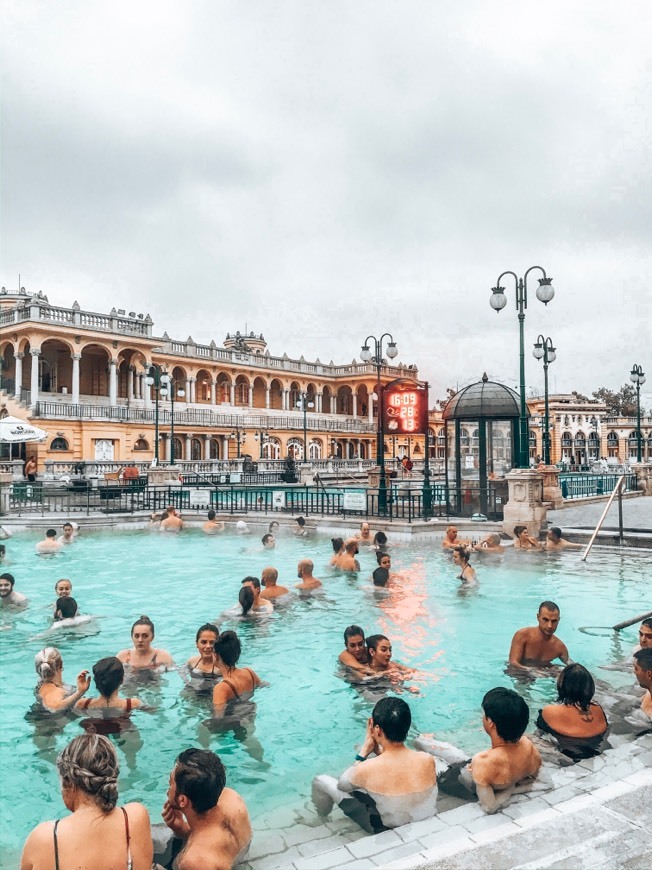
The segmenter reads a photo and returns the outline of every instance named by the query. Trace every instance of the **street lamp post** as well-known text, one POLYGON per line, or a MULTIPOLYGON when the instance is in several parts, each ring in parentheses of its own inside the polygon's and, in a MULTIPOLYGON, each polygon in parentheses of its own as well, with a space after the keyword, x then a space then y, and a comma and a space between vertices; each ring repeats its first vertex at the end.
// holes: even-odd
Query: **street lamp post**
POLYGON ((308 393, 302 392, 299 399, 296 404, 297 408, 303 411, 303 461, 308 462, 307 428, 307 412, 309 408, 311 409, 315 407, 314 402, 308 400, 309 398, 308 393))
POLYGON ((234 431, 230 434, 231 439, 236 439, 237 451, 237 458, 240 459, 241 457, 241 445, 245 443, 246 437, 246 430, 240 428, 240 424, 239 421, 236 421, 236 427, 234 431))
POLYGON ((556 351, 552 343, 551 337, 545 338, 541 335, 539 335, 533 349, 533 356, 537 359, 543 359, 544 377, 544 420, 543 445, 544 461, 545 465, 550 465, 551 461, 550 452, 549 413, 548 365, 556 360, 556 351))
POLYGON ((640 391, 641 385, 645 383, 646 378, 641 366, 635 363, 630 374, 630 380, 636 385, 637 403, 637 462, 642 463, 642 444, 641 421, 640 391))
POLYGON ((537 299, 546 305, 553 299, 555 290, 552 286, 552 279, 547 277, 544 269, 539 266, 531 266, 520 279, 513 271, 507 270, 499 276, 490 299, 490 305, 498 313, 507 303, 505 288, 500 285, 501 279, 508 274, 514 277, 516 293, 516 307, 518 312, 520 347, 520 407, 519 430, 519 455, 518 468, 529 468, 529 460, 527 410, 525 392, 525 365, 524 332, 525 309, 527 308, 527 281, 529 273, 538 269, 544 276, 538 279, 539 285, 536 291, 537 299))
POLYGON ((371 361, 376 365, 377 377, 377 462, 380 468, 378 503, 379 513, 385 513, 387 509, 387 489, 385 473, 384 440, 384 426, 382 408, 382 389, 381 378, 382 356, 382 343, 385 338, 389 339, 387 346, 387 355, 391 360, 397 356, 398 350, 392 335, 385 332, 379 339, 371 335, 366 338, 361 350, 361 359, 365 362, 371 361), (374 343, 374 351, 372 352, 369 345, 370 340, 374 343))
POLYGON ((154 389, 155 399, 155 433, 154 456, 154 465, 158 466, 159 462, 159 394, 164 395, 163 391, 169 389, 170 378, 168 374, 162 370, 160 366, 156 364, 151 364, 147 369, 147 374, 145 379, 146 385, 154 389))
POLYGON ((168 382, 161 384, 160 392, 162 398, 170 397, 171 407, 171 424, 170 447, 170 453, 169 464, 173 466, 175 458, 174 433, 174 406, 175 398, 183 398, 185 395, 185 390, 176 386, 176 382, 168 377, 168 382))
POLYGON ((260 430, 255 433, 254 437, 258 441, 260 445, 259 452, 259 458, 263 460, 263 451, 264 445, 269 439, 269 432, 265 430, 260 430))

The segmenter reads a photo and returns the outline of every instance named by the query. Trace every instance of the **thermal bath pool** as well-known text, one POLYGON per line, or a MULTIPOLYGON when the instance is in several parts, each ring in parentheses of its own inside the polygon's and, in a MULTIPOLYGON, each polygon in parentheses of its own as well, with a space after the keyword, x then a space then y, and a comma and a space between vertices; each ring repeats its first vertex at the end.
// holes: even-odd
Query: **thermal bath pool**
MULTIPOLYGON (((294 585, 298 559, 310 556, 325 587, 323 595, 301 599, 267 619, 221 619, 221 627, 237 629, 243 644, 242 661, 272 685, 258 692, 255 740, 245 745, 232 733, 210 735, 210 746, 224 758, 230 785, 242 793, 254 818, 281 806, 306 805, 315 773, 340 771, 350 764, 376 697, 337 678, 336 658, 342 647, 342 628, 351 623, 361 624, 367 633, 381 632, 393 639, 394 657, 421 672, 407 684, 418 691, 404 694, 413 709, 414 733, 427 730, 472 752, 487 743, 480 721, 480 701, 487 688, 515 683, 503 672, 511 638, 517 628, 534 623, 538 602, 549 598, 561 605, 562 621, 558 632, 573 658, 613 685, 632 684, 630 675, 598 669, 629 654, 636 639, 636 626, 617 635, 582 633, 580 627, 610 625, 649 609, 648 554, 633 552, 621 554, 593 551, 587 563, 581 563, 577 552, 547 555, 509 551, 502 557, 474 558, 480 587, 468 596, 460 596, 455 567, 438 546, 409 542, 390 547, 394 570, 403 577, 389 596, 378 600, 369 589, 375 554, 362 546, 359 578, 334 574, 327 566, 332 552, 329 538, 297 539, 281 534, 275 551, 263 551, 259 535, 206 537, 194 530, 176 537, 144 532, 87 533, 56 557, 38 558, 33 551, 37 536, 21 535, 7 542, 8 560, 2 567, 16 576, 16 589, 29 596, 28 610, 0 616, 1 696, 0 749, 3 772, 1 791, 4 847, 14 856, 34 823, 63 813, 54 765, 56 754, 80 729, 78 721, 68 721, 61 727, 24 718, 34 699, 34 654, 48 643, 61 649, 67 682, 100 658, 130 646, 130 625, 144 612, 156 625, 155 645, 168 649, 179 664, 195 653, 195 630, 235 604, 241 579, 273 563, 279 570, 279 584, 294 585), (48 627, 56 579, 70 577, 81 612, 100 615, 96 635, 33 638, 48 627)), ((177 672, 170 672, 159 683, 130 691, 156 707, 155 713, 133 714, 139 733, 116 738, 121 760, 120 801, 141 800, 158 822, 173 761, 181 749, 198 744, 210 709, 207 699, 190 695, 177 672)), ((534 717, 539 706, 555 698, 554 680, 545 679, 520 687, 534 717)))

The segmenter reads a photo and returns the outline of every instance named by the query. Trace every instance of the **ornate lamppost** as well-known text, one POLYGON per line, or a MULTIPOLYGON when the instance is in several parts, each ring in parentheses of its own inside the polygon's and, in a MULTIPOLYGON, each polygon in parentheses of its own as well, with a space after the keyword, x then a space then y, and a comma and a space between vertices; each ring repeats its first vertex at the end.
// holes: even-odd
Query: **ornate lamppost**
POLYGON ((631 382, 635 384, 636 388, 637 404, 637 462, 642 463, 642 444, 641 421, 640 391, 641 385, 645 383, 646 378, 641 366, 634 363, 630 376, 631 382))
POLYGON ((158 364, 151 364, 146 370, 147 372, 145 380, 146 385, 154 389, 155 405, 155 433, 154 456, 154 465, 158 467, 159 461, 159 394, 166 395, 170 384, 170 377, 158 364))
POLYGON ((387 355, 391 360, 398 355, 398 350, 392 335, 385 332, 379 339, 372 335, 366 338, 361 350, 361 359, 365 362, 373 362, 376 367, 377 375, 377 463, 380 468, 380 473, 378 503, 379 513, 385 513, 387 508, 387 489, 385 473, 384 438, 383 406, 382 398, 381 370, 383 361, 382 352, 382 344, 384 339, 389 339, 387 346, 387 355), (374 350, 370 349, 369 341, 373 342, 374 350))
POLYGON ((258 441, 260 446, 259 451, 259 458, 263 460, 263 453, 264 445, 268 442, 269 438, 269 432, 265 430, 259 430, 254 434, 254 438, 258 441))
POLYGON ((519 455, 518 468, 529 468, 529 439, 525 390, 525 365, 524 332, 525 309, 527 308, 527 280, 530 273, 535 270, 540 271, 544 276, 538 279, 539 285, 536 291, 537 299, 546 305, 553 299, 555 290, 552 286, 552 278, 548 278, 544 269, 539 266, 531 266, 520 279, 513 271, 507 270, 499 276, 490 299, 490 305, 497 313, 504 308, 507 303, 505 288, 500 285, 500 281, 504 276, 509 275, 515 279, 516 299, 516 307, 518 312, 520 347, 520 406, 519 429, 519 455))
POLYGON ((297 408, 303 411, 303 461, 304 463, 309 461, 308 455, 307 432, 307 413, 308 409, 313 409, 315 406, 313 401, 309 401, 309 397, 306 392, 302 392, 296 404, 297 408))
POLYGON ((544 377, 544 416, 543 445, 544 461, 545 465, 550 465, 551 461, 550 454, 549 411, 548 367, 556 358, 556 351, 552 343, 551 337, 545 338, 541 335, 539 335, 533 349, 533 356, 537 359, 543 359, 544 377))
POLYGON ((236 421, 236 425, 235 430, 230 433, 230 438, 236 440, 237 450, 237 458, 240 459, 241 457, 241 445, 245 443, 246 437, 246 432, 245 428, 241 429, 239 421, 236 421))

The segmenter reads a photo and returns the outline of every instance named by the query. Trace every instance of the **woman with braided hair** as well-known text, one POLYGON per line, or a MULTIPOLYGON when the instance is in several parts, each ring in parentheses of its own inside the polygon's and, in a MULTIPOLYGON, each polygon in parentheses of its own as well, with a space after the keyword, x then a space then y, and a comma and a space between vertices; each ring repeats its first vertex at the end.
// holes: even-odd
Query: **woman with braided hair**
POLYGON ((145 807, 138 803, 130 803, 123 807, 117 807, 119 766, 113 745, 105 736, 94 734, 84 734, 73 739, 58 756, 57 765, 63 802, 71 814, 59 820, 40 823, 30 834, 25 843, 21 860, 21 870, 64 870, 73 866, 82 870, 151 870, 153 855, 149 815, 145 807))
POLYGON ((77 676, 77 688, 64 684, 62 679, 63 665, 61 654, 56 647, 46 647, 35 655, 35 668, 39 678, 39 682, 35 688, 35 694, 47 710, 55 712, 70 710, 74 705, 88 690, 90 686, 90 677, 87 670, 82 670, 77 676))

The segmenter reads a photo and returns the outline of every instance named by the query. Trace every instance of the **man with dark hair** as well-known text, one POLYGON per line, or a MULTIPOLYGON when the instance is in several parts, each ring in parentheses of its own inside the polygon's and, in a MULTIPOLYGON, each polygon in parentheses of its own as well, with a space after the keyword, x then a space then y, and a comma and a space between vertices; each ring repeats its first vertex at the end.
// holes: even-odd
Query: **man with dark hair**
POLYGON ((202 527, 202 531, 206 534, 213 535, 224 530, 225 526, 223 522, 216 520, 216 512, 212 509, 207 512, 207 520, 202 527))
POLYGON ((641 649, 652 649, 652 617, 648 617, 642 621, 639 630, 639 644, 634 651, 635 652, 641 649))
POLYGON ((340 663, 350 669, 367 674, 373 673, 369 666, 369 658, 363 629, 356 625, 350 625, 344 631, 344 637, 345 649, 340 653, 338 658, 340 663))
POLYGON ((564 643, 554 636, 560 620, 560 613, 559 608, 553 601, 545 601, 540 604, 537 614, 538 626, 523 628, 517 631, 512 639, 509 656, 509 666, 525 670, 530 666, 549 666, 554 659, 559 658, 565 665, 570 662, 568 651, 564 643))
POLYGON ((434 760, 427 753, 406 748, 405 742, 411 723, 411 710, 404 700, 394 697, 386 697, 377 702, 367 723, 365 738, 353 765, 344 772, 338 782, 334 777, 323 775, 314 778, 312 788, 312 798, 320 815, 328 815, 336 801, 343 812, 371 834, 436 815, 437 788, 436 767, 434 760))
POLYGON ((46 532, 45 538, 36 544, 36 552, 39 554, 52 554, 57 553, 61 550, 62 546, 57 539, 57 533, 55 529, 50 528, 46 532))
POLYGON ((266 534, 262 536, 262 544, 265 549, 273 549, 275 546, 275 540, 274 535, 270 533, 266 533, 266 534))
POLYGON ((549 551, 558 551, 564 549, 581 549, 582 545, 577 543, 573 543, 563 539, 561 529, 558 527, 550 527, 547 533, 545 545, 545 549, 549 551))
POLYGON ((235 865, 243 859, 251 841, 251 826, 247 809, 243 800, 234 790, 226 787, 226 772, 219 757, 210 750, 187 749, 178 756, 170 776, 167 799, 162 812, 163 819, 175 836, 185 841, 182 850, 177 857, 175 865, 180 870, 221 870, 235 865))
POLYGON ((57 599, 55 606, 55 611, 54 618, 55 622, 73 618, 77 615, 78 607, 76 600, 70 596, 64 596, 57 599))
POLYGON ((643 648, 634 653, 634 673, 640 686, 646 690, 641 703, 641 710, 646 714, 648 718, 652 719, 652 648, 643 648))
POLYGON ((248 576, 243 579, 240 586, 248 586, 252 589, 254 596, 254 602, 252 610, 257 611, 264 611, 269 612, 273 610, 273 605, 271 601, 261 597, 261 583, 259 578, 251 576, 248 576))
POLYGON ((469 763, 467 755, 449 744, 439 743, 425 736, 415 739, 415 747, 425 750, 451 764, 449 769, 438 778, 441 789, 459 796, 459 788, 465 789, 468 794, 476 793, 482 808, 491 815, 506 805, 514 794, 530 790, 541 766, 541 756, 529 738, 523 736, 529 721, 529 711, 524 699, 513 690, 498 687, 487 692, 482 701, 484 729, 491 739, 491 748, 477 753, 469 763))
POLYGON ((373 572, 373 586, 377 588, 385 588, 388 583, 390 578, 389 571, 385 566, 376 568, 373 572))
POLYGON ((5 608, 21 608, 27 606, 27 598, 21 593, 14 591, 15 577, 10 573, 3 573, 0 577, 0 607, 5 608))

